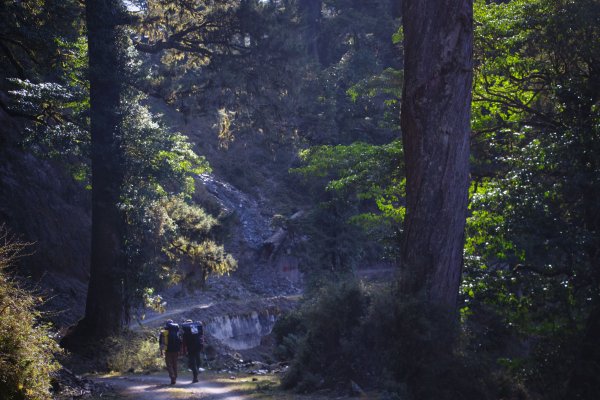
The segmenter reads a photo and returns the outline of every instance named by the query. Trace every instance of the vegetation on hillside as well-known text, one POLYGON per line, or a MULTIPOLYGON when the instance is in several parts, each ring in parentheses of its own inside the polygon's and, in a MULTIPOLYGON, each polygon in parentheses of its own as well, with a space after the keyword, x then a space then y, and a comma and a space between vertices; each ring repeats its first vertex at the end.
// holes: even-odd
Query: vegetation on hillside
POLYGON ((60 350, 50 330, 50 326, 43 322, 43 317, 37 309, 42 300, 22 288, 18 281, 14 277, 14 269, 19 257, 25 256, 29 245, 14 240, 4 226, 0 226, 0 392, 5 400, 47 400, 51 399, 50 386, 52 373, 60 369, 55 357, 60 350))

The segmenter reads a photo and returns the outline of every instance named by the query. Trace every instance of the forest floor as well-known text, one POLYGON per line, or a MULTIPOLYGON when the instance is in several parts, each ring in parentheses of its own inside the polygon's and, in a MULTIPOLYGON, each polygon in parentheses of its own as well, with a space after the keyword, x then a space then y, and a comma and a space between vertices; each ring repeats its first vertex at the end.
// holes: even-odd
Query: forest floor
POLYGON ((353 398, 330 392, 324 392, 307 395, 302 395, 284 391, 280 387, 280 378, 277 374, 256 375, 207 372, 200 374, 198 383, 191 383, 191 374, 182 374, 175 385, 169 385, 170 380, 166 372, 150 374, 104 375, 88 376, 94 383, 110 387, 109 391, 97 394, 92 400, 106 399, 111 400, 123 399, 132 400, 319 400, 332 399, 345 400, 353 398))

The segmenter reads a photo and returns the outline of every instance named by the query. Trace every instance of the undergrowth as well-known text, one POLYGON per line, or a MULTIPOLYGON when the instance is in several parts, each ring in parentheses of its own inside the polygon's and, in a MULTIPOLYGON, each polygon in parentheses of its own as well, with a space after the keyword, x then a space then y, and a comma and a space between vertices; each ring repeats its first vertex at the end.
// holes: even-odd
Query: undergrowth
POLYGON ((41 322, 41 316, 37 308, 43 300, 22 289, 17 282, 11 276, 7 269, 13 265, 26 247, 25 244, 12 240, 5 229, 0 226, 0 393, 3 400, 42 400, 51 399, 51 374, 60 368, 54 357, 60 350, 56 342, 51 336, 50 326, 41 322))
POLYGON ((127 372, 152 372, 161 370, 165 361, 159 356, 159 348, 155 332, 146 331, 142 332, 130 332, 124 333, 120 336, 110 338, 105 341, 104 345, 107 350, 107 358, 106 363, 109 370, 122 373, 127 372))
POLYGON ((371 289, 352 280, 336 284, 331 284, 312 294, 299 310, 279 320, 274 329, 277 346, 276 354, 283 359, 291 360, 290 370, 282 379, 282 387, 300 392, 308 392, 328 388, 349 393, 354 382, 365 388, 375 388, 389 394, 389 398, 410 399, 446 399, 479 400, 503 398, 526 399, 525 395, 509 376, 463 346, 459 323, 437 307, 410 299, 402 299, 393 285, 371 289))

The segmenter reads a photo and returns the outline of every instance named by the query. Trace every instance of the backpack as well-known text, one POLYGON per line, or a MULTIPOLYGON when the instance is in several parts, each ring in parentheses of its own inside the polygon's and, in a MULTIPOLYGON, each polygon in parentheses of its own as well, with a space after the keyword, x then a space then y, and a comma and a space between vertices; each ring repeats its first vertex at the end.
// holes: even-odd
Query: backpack
POLYGON ((166 351, 171 352, 179 352, 181 349, 181 339, 179 335, 179 325, 174 323, 169 323, 166 327, 167 334, 165 339, 166 351))
POLYGON ((186 346, 191 350, 201 350, 203 343, 203 327, 201 322, 195 322, 189 323, 182 324, 184 339, 186 346))

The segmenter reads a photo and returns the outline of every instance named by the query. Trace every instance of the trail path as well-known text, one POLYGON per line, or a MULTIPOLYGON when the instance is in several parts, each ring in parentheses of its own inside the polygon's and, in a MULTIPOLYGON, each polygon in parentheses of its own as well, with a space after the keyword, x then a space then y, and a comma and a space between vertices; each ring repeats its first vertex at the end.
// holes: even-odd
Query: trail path
POLYGON ((211 372, 200 375, 200 382, 192 384, 190 374, 181 374, 176 385, 171 385, 166 372, 149 375, 97 376, 91 378, 96 382, 110 385, 115 391, 115 396, 105 395, 101 399, 146 400, 324 400, 328 399, 347 400, 352 399, 346 396, 318 395, 300 395, 282 391, 278 388, 279 380, 276 376, 270 375, 257 376, 249 375, 239 375, 219 374, 211 372))
MULTIPOLYGON (((206 374, 200 382, 192 384, 189 377, 182 377, 176 385, 169 385, 170 380, 166 373, 151 375, 130 375, 113 377, 107 376, 93 377, 94 381, 107 384, 113 387, 119 397, 124 399, 145 400, 199 399, 206 400, 239 400, 260 399, 255 396, 250 397, 247 389, 243 390, 243 385, 247 383, 248 379, 240 380, 232 380, 229 384, 220 382, 218 377, 211 375, 207 381, 206 374)), ((220 379, 227 379, 226 375, 220 379)))

